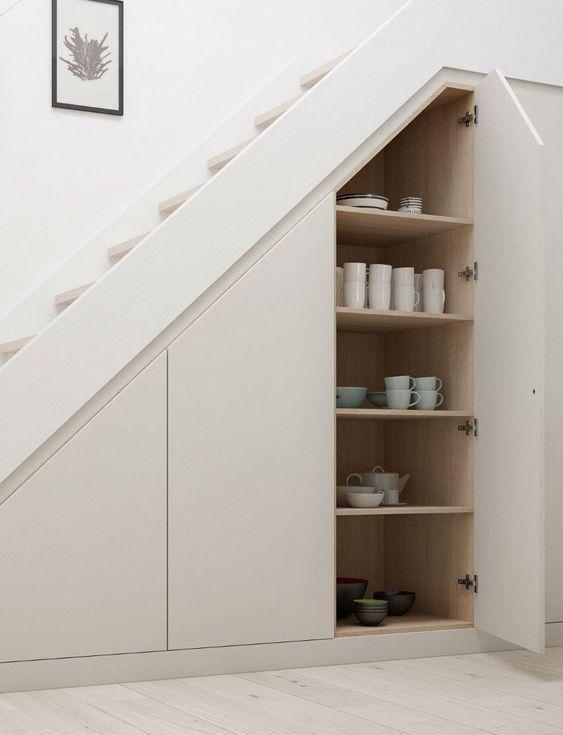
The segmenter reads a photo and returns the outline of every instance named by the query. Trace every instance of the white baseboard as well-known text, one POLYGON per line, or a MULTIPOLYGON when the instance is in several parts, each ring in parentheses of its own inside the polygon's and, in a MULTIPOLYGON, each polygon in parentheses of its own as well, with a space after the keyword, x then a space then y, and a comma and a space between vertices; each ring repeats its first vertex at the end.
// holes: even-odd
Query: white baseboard
POLYGON ((511 649, 511 645, 472 629, 453 630, 355 637, 348 638, 174 651, 154 652, 8 663, 0 664, 0 691, 4 692, 184 677, 367 662, 373 661, 449 655, 511 649))

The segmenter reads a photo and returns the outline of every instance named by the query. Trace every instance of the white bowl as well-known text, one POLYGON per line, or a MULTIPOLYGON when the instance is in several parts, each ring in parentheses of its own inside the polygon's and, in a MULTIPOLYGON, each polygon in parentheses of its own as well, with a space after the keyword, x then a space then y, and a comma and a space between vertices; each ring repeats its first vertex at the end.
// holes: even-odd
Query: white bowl
POLYGON ((379 491, 371 493, 366 493, 350 492, 346 491, 345 496, 349 506, 356 508, 374 508, 380 506, 383 500, 385 495, 384 491, 379 491))
POLYGON ((347 485, 343 486, 337 486, 337 507, 348 507, 347 496, 348 492, 353 492, 357 494, 374 494, 377 489, 375 486, 362 486, 347 485))

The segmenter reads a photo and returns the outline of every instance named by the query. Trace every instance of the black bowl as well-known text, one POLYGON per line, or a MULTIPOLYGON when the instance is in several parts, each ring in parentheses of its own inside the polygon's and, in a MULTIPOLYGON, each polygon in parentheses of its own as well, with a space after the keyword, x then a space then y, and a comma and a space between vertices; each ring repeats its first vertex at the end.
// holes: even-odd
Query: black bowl
POLYGON ((414 592, 406 591, 378 591, 374 593, 373 597, 377 599, 387 600, 389 604, 388 609, 388 615, 393 616, 400 616, 409 611, 415 602, 416 596, 414 592))
POLYGON ((353 578, 337 577, 337 607, 336 605, 337 618, 344 618, 350 616, 353 611, 353 600, 364 597, 368 584, 368 580, 360 578, 353 578))

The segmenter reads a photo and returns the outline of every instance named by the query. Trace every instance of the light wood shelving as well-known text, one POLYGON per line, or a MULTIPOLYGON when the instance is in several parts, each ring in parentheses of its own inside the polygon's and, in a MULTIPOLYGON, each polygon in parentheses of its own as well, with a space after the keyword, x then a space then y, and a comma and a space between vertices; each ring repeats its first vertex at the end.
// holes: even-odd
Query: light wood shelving
POLYGON ((470 412, 465 411, 445 410, 437 409, 432 411, 411 409, 405 410, 392 409, 362 408, 356 409, 336 409, 337 418, 349 420, 410 420, 433 419, 446 419, 450 418, 465 419, 470 419, 474 415, 470 412))
POLYGON ((447 326, 453 324, 472 322, 474 316, 461 314, 430 314, 422 312, 380 311, 368 309, 359 309, 343 307, 337 307, 336 314, 337 330, 342 331, 379 334, 384 334, 413 329, 423 329, 431 327, 447 326))
POLYGON ((468 506, 434 506, 412 505, 406 505, 402 506, 382 506, 375 508, 336 508, 336 516, 375 516, 398 515, 427 515, 450 514, 469 514, 473 513, 473 508, 468 506))
POLYGON ((386 247, 417 239, 436 235, 453 230, 472 225, 472 220, 468 218, 451 217, 425 214, 410 214, 396 211, 349 207, 338 205, 336 209, 337 217, 337 236, 340 242, 350 245, 361 245, 371 247, 386 247))
POLYGON ((388 616, 380 625, 372 627, 361 625, 353 616, 337 622, 336 637, 360 636, 427 631, 450 629, 461 629, 474 627, 472 623, 460 620, 413 612, 402 616, 388 616))

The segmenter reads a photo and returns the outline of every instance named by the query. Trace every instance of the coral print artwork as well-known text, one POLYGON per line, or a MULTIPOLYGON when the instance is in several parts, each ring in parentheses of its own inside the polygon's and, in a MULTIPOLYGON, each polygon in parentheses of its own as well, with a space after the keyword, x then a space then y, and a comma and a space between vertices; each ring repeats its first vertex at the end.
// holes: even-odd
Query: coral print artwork
POLYGON ((53 14, 52 89, 54 107, 123 116, 123 0, 52 0, 53 14))

